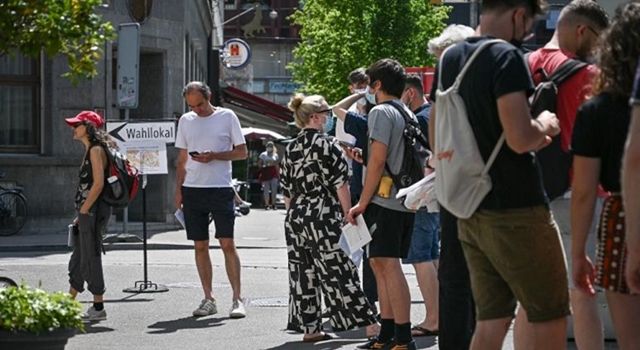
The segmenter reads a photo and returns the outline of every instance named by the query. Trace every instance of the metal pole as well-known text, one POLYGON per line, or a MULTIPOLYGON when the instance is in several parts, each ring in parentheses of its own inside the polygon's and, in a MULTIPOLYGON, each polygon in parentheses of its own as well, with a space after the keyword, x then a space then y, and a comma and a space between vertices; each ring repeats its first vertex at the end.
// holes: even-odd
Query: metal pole
MULTIPOLYGON (((125 236, 128 232, 128 207, 125 207, 123 210, 123 233, 125 236)), ((128 122, 129 120, 129 116, 130 110, 127 108, 125 108, 125 122, 128 122)))
POLYGON ((147 227, 146 222, 147 224, 146 211, 146 194, 147 174, 143 174, 142 193, 142 207, 143 229, 143 252, 144 258, 143 256, 144 276, 144 284, 148 286, 148 277, 147 254, 147 227))

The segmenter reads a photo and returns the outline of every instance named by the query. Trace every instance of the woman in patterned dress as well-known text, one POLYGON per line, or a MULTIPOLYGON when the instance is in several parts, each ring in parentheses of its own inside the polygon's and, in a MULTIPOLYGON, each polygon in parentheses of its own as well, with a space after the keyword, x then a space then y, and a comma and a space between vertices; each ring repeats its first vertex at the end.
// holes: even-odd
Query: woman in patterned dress
POLYGON ((330 109, 324 98, 318 95, 306 96, 299 94, 290 99, 289 107, 294 113, 297 126, 302 129, 298 136, 287 147, 282 160, 281 171, 281 182, 287 208, 285 223, 285 232, 288 249, 290 295, 288 329, 304 332, 303 342, 314 342, 329 338, 322 330, 321 309, 321 289, 333 331, 343 331, 376 323, 375 315, 360 286, 356 267, 338 245, 344 218, 350 208, 349 179, 348 165, 338 145, 322 131, 330 115, 330 109))
POLYGON ((620 349, 640 349, 640 333, 637 328, 640 323, 640 295, 631 294, 624 278, 624 269, 627 258, 627 248, 624 230, 625 214, 621 196, 621 163, 624 145, 630 122, 630 108, 628 104, 633 81, 634 72, 640 52, 640 2, 624 4, 617 11, 612 25, 603 35, 599 52, 599 70, 593 89, 594 96, 579 108, 572 136, 573 170, 571 223, 572 243, 573 278, 576 287, 591 295, 595 294, 594 284, 604 289, 620 349), (585 244, 594 209, 598 183, 610 194, 606 199, 600 217, 598 232, 598 248, 595 270, 585 251, 585 244))
POLYGON ((76 228, 72 254, 69 263, 69 272, 70 294, 75 298, 79 292, 84 291, 85 282, 88 290, 93 294, 93 304, 82 317, 89 321, 96 321, 105 320, 107 316, 103 302, 103 296, 105 289, 101 257, 102 249, 102 238, 111 214, 111 208, 102 199, 108 161, 106 150, 108 146, 115 146, 108 135, 101 128, 104 124, 104 120, 97 114, 91 111, 83 111, 74 117, 65 119, 66 123, 73 129, 73 137, 84 145, 85 153, 79 173, 79 180, 75 198, 75 205, 78 215, 74 221, 76 228))

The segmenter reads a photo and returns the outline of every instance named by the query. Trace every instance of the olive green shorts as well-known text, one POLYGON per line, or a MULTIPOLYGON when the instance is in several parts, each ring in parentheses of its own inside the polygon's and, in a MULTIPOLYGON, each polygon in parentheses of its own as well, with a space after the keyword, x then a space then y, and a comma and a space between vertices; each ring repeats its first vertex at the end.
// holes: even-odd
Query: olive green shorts
POLYGON ((469 269, 473 296, 476 303, 477 320, 485 320, 513 317, 518 301, 526 311, 530 322, 545 322, 566 316, 570 314, 566 265, 558 228, 547 206, 543 206, 495 211, 481 209, 468 219, 459 219, 459 236, 469 269))

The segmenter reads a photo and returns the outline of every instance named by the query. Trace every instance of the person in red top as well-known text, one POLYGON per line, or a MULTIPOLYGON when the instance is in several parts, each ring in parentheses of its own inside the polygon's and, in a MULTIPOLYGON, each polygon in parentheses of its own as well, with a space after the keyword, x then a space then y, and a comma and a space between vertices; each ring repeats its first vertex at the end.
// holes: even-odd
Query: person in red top
MULTIPOLYGON (((559 16, 553 37, 545 46, 526 56, 535 85, 539 84, 544 77, 539 72, 541 68, 549 76, 569 58, 588 62, 592 60, 591 56, 599 35, 608 25, 608 17, 604 9, 593 0, 574 0, 564 7, 559 16)), ((590 64, 581 69, 558 86, 556 112, 561 128, 560 138, 561 146, 565 152, 569 152, 574 124, 578 108, 587 98, 591 91, 591 81, 598 71, 596 65, 590 64)), ((591 296, 576 289, 570 281, 570 299, 573 311, 575 340, 580 349, 603 349, 604 337, 595 296, 591 296)), ((570 196, 564 195, 551 202, 551 209, 561 231, 566 254, 570 263, 570 196)), ((518 314, 515 331, 518 336, 515 337, 517 343, 524 344, 530 340, 521 334, 526 334, 527 322, 522 308, 518 314)), ((595 255, 595 234, 590 237, 590 253, 595 255)), ((568 271, 571 277, 571 264, 568 271)))

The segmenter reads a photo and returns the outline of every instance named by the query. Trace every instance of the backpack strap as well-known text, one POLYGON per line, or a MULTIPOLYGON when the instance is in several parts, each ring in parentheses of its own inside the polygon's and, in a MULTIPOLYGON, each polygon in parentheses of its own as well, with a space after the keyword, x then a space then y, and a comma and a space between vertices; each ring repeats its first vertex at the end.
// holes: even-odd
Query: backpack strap
POLYGON ((467 61, 458 75, 454 83, 451 88, 457 90, 459 86, 467 71, 472 64, 480 53, 487 47, 496 43, 505 42, 504 40, 498 39, 489 39, 491 40, 486 40, 480 44, 480 46, 475 50, 467 61))
POLYGON ((578 72, 582 68, 587 66, 587 63, 577 60, 570 58, 568 58, 553 72, 549 78, 557 87, 563 82, 578 72))
POLYGON ((486 163, 482 173, 483 176, 487 174, 489 171, 504 143, 506 138, 504 132, 503 132, 500 137, 495 146, 489 158, 486 163))
MULTIPOLYGON (((382 102, 384 103, 393 106, 403 117, 405 121, 405 128, 410 123, 415 122, 409 116, 406 112, 405 109, 394 100, 382 102)), ((421 145, 427 149, 428 141, 424 137, 420 131, 419 137, 415 138, 421 145)), ((390 175, 394 175, 389 166, 385 160, 385 169, 390 175)), ((416 126, 419 131, 419 125, 416 125, 416 126)), ((402 140, 405 142, 407 140, 402 140)))
POLYGON ((419 122, 412 119, 406 112, 404 107, 400 105, 397 101, 393 100, 389 100, 382 103, 388 104, 394 107, 403 117, 406 124, 414 124, 421 133, 417 135, 416 140, 424 147, 429 149, 428 142, 425 136, 420 129, 419 122))

